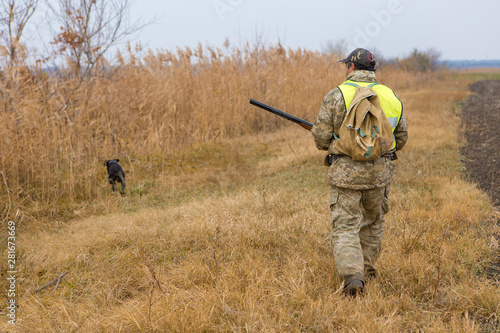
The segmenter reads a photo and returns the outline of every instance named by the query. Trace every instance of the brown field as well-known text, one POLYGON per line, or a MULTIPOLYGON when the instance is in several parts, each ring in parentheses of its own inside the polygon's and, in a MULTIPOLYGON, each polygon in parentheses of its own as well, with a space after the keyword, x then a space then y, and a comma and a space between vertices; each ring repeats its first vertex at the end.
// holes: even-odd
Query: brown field
POLYGON ((500 68, 471 68, 467 69, 459 70, 459 72, 466 73, 500 73, 500 68))
MULTIPOLYGON (((7 221, 15 220, 17 231, 18 306, 16 327, 2 320, 0 330, 23 332, 217 332, 221 331, 282 332, 486 332, 499 331, 500 284, 485 273, 499 246, 493 235, 499 232, 491 199, 465 178, 459 150, 463 142, 459 105, 466 97, 470 77, 444 72, 425 74, 384 68, 377 74, 380 82, 392 86, 402 100, 410 129, 410 140, 398 159, 397 175, 391 192, 391 210, 387 217, 384 249, 379 262, 380 277, 369 282, 364 296, 353 300, 342 296, 329 241, 328 198, 323 153, 316 150, 309 132, 247 104, 251 97, 312 122, 326 93, 343 80, 343 69, 328 55, 302 50, 286 50, 279 46, 266 48, 183 50, 127 58, 114 72, 85 81, 6 73, 0 118, 3 125, 0 135, 1 203, 4 208, 2 238, 6 239, 7 221), (118 157, 127 174, 127 196, 111 193, 102 160, 118 157), (64 272, 69 272, 59 283, 31 293, 64 272)), ((6 259, 0 263, 3 276, 8 272, 6 259)), ((2 278, 1 289, 6 290, 6 278, 2 278)))

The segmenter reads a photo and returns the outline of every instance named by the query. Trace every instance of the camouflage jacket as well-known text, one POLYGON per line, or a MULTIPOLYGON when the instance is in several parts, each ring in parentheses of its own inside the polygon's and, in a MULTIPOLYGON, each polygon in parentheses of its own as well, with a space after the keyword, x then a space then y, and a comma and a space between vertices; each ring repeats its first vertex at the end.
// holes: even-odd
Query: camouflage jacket
MULTIPOLYGON (((335 160, 329 168, 328 175, 328 184, 339 187, 359 190, 376 188, 388 185, 392 179, 394 175, 395 164, 387 158, 380 158, 371 162, 354 161, 349 158, 346 157, 335 160)), ((325 96, 312 130, 312 134, 317 148, 321 150, 326 150, 330 155, 335 144, 333 133, 338 134, 341 125, 346 115, 346 107, 340 90, 337 86, 325 96)), ((396 143, 396 150, 401 150, 406 143, 408 136, 407 123, 403 113, 394 132, 396 143)), ((350 80, 362 82, 376 82, 375 73, 371 71, 361 70, 355 70, 348 75, 346 80, 350 80)))

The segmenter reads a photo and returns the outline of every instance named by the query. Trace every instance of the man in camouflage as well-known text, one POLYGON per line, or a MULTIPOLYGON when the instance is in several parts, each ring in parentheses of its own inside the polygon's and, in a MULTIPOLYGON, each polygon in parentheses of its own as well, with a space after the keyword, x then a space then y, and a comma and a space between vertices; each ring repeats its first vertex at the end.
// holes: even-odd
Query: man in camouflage
MULTIPOLYGON (((334 257, 338 273, 344 280, 344 293, 353 296, 364 291, 365 278, 376 277, 375 264, 380 254, 384 229, 384 216, 389 210, 388 200, 390 185, 394 175, 395 165, 392 161, 395 151, 402 149, 407 140, 407 124, 402 109, 402 105, 396 95, 386 97, 399 104, 399 117, 391 124, 395 141, 393 149, 376 160, 370 161, 356 161, 345 155, 335 155, 335 139, 338 135, 340 127, 346 115, 346 102, 341 89, 342 85, 333 89, 325 96, 312 130, 313 138, 318 149, 327 150, 332 160, 328 173, 328 184, 331 185, 330 203, 334 257)), ((363 84, 376 82, 375 71, 376 62, 372 53, 364 49, 356 49, 347 58, 338 61, 346 65, 346 82, 363 84)))

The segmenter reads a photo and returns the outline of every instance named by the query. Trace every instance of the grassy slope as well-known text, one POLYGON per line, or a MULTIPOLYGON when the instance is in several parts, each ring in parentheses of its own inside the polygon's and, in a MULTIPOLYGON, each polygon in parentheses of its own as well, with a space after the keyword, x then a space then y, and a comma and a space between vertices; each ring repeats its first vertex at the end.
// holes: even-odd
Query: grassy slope
POLYGON ((369 283, 364 297, 355 300, 345 299, 339 292, 341 283, 335 271, 329 239, 328 208, 328 191, 321 152, 316 151, 309 133, 298 127, 290 127, 275 133, 204 146, 173 160, 170 170, 155 179, 128 179, 130 194, 123 198, 108 192, 99 203, 90 203, 75 213, 81 217, 57 225, 49 224, 23 231, 19 237, 20 287, 24 291, 20 300, 18 332, 116 332, 211 331, 353 331, 368 332, 435 331, 480 331, 497 327, 500 314, 500 286, 485 277, 481 270, 493 257, 493 211, 487 197, 462 177, 457 139, 460 125, 455 104, 466 97, 466 86, 463 81, 455 80, 416 91, 399 91, 410 126, 410 142, 401 154, 391 195, 391 211, 387 217, 385 244, 379 263, 381 277, 369 283), (27 293, 64 272, 70 272, 56 290, 51 286, 33 295, 27 293))

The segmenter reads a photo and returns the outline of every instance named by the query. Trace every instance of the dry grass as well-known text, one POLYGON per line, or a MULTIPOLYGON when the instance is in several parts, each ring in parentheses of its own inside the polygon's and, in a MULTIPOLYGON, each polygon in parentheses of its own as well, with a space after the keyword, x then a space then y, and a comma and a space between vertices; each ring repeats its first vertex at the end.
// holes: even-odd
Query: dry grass
MULTIPOLYGON (((157 332, 180 331, 323 332, 478 332, 499 330, 500 285, 483 274, 484 267, 494 259, 494 212, 487 197, 463 177, 458 149, 460 124, 455 104, 466 97, 466 82, 448 77, 406 77, 399 73, 380 73, 381 82, 397 86, 410 126, 410 141, 398 160, 397 178, 392 187, 391 211, 388 215, 384 249, 379 262, 380 278, 369 282, 365 296, 351 301, 340 294, 341 282, 335 270, 329 237, 328 192, 321 153, 315 149, 310 134, 297 126, 277 129, 284 123, 246 105, 251 97, 313 121, 324 94, 342 80, 342 73, 322 55, 305 52, 282 59, 277 48, 262 53, 269 65, 227 68, 237 60, 196 68, 205 79, 188 78, 193 69, 181 71, 183 63, 155 68, 152 60, 162 57, 150 55, 147 65, 124 69, 121 78, 93 91, 87 122, 73 122, 74 130, 48 125, 38 138, 51 142, 43 132, 72 131, 73 137, 53 136, 54 156, 41 144, 31 152, 21 143, 37 143, 18 130, 19 140, 27 154, 18 158, 37 166, 36 157, 41 158, 42 177, 21 168, 14 171, 2 165, 11 193, 11 207, 21 209, 18 224, 19 291, 18 332, 157 332), (96 159, 112 153, 123 154, 131 190, 125 198, 113 194, 103 182, 104 174, 96 159), (70 272, 56 290, 53 286, 34 294, 28 293, 65 271, 70 272), (38 194, 27 206, 14 197, 18 190, 38 194), (10 177, 14 174, 41 182, 29 186, 10 177), (84 169, 85 181, 70 179, 71 172, 84 169), (123 113, 126 120, 116 126, 113 116, 123 113), (166 119, 179 126, 177 132, 169 128, 166 119), (73 182, 73 193, 64 187, 73 182), (62 183, 50 183, 57 175, 62 183), (162 71, 171 71, 172 81, 162 71), (120 91, 119 86, 135 90, 120 91)), ((13 328, 2 322, 2 331, 13 328)))

